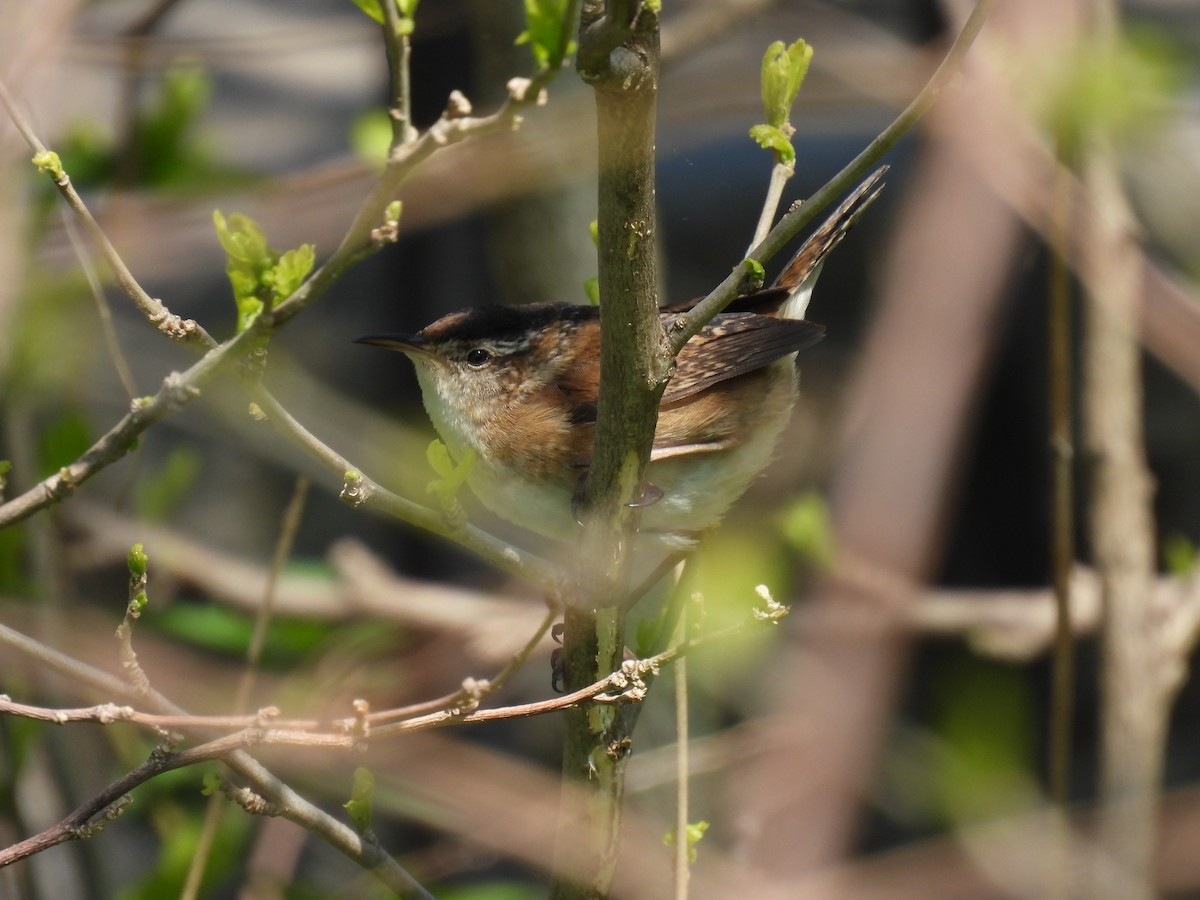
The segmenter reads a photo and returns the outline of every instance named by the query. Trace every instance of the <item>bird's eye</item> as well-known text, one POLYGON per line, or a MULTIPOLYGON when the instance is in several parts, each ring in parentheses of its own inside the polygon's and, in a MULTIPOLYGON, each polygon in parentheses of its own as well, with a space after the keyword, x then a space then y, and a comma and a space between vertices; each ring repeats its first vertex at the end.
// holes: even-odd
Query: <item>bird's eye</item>
POLYGON ((474 348, 469 351, 466 356, 466 362, 472 367, 479 368, 487 364, 492 359, 492 353, 484 348, 474 348))

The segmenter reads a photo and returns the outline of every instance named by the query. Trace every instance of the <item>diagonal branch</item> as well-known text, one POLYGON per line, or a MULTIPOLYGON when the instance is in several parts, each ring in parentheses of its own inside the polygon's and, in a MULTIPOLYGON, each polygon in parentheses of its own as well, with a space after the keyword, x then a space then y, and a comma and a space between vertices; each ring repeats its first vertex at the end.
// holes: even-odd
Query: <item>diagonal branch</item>
MULTIPOLYGON (((849 163, 807 200, 793 205, 761 242, 750 251, 749 258, 761 263, 767 262, 785 246, 831 202, 846 191, 876 165, 923 116, 936 101, 959 68, 964 57, 982 28, 996 0, 979 0, 939 66, 926 84, 905 110, 849 163)), ((740 265, 684 317, 670 337, 671 354, 676 354, 709 321, 745 290, 747 271, 740 265)))

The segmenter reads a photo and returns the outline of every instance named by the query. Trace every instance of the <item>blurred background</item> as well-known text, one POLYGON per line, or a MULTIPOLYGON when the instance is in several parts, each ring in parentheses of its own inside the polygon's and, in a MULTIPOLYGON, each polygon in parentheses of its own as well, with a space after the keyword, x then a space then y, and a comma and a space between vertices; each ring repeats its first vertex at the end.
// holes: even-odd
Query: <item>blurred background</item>
MULTIPOLYGON (((888 188, 826 266, 809 312, 828 337, 801 357, 803 396, 775 462, 701 551, 695 576, 709 625, 740 620, 763 583, 794 609, 782 628, 752 630, 689 661, 693 819, 712 823, 700 846, 693 893, 715 897, 752 878, 783 879, 789 896, 1039 896, 1031 820, 1045 808, 1051 629, 1046 249, 1053 214, 1046 145, 1027 124, 1082 105, 1058 62, 1074 4, 1002 3, 943 103, 889 155, 888 188)), ((355 697, 381 709, 438 697, 497 671, 536 629, 544 599, 447 542, 338 500, 341 483, 247 412, 247 396, 227 381, 151 429, 132 453, 57 506, 0 533, 0 621, 107 671, 120 667, 113 631, 126 609, 126 551, 139 540, 150 555, 150 603, 134 641, 153 686, 195 713, 229 713, 286 507, 300 475, 312 480, 251 700, 297 716, 346 716, 355 697)), ((372 182, 387 144, 387 70, 378 27, 349 0, 48 0, 0 6, 0 74, 148 293, 224 340, 237 321, 212 212, 252 215, 278 250, 313 242, 319 262, 335 249, 372 182)), ((372 478, 427 503, 429 426, 408 361, 350 341, 380 331, 414 331, 450 310, 490 302, 585 301, 584 281, 594 275, 595 157, 591 92, 568 70, 516 131, 440 151, 404 185, 400 241, 363 263, 272 339, 264 382, 302 424, 372 478)), ((804 37, 816 52, 793 114, 797 163, 784 203, 807 197, 857 153, 920 91, 971 8, 962 1, 683 0, 664 4, 657 188, 665 299, 703 296, 743 258, 763 201, 772 161, 746 134, 762 118, 758 72, 768 43, 804 37)), ((130 406, 195 357, 155 333, 112 282, 6 119, 0 139, 0 459, 11 460, 6 500, 76 458, 130 406), (89 290, 86 268, 100 270, 106 306, 89 290)), ((1145 435, 1163 576, 1188 573, 1200 531, 1200 340, 1194 280, 1200 270, 1200 151, 1195 66, 1200 10, 1194 3, 1146 0, 1122 5, 1128 28, 1111 113, 1117 158, 1155 281, 1146 304, 1145 435)), ((322 807, 339 813, 359 764, 376 773, 379 839, 439 897, 541 897, 553 841, 560 725, 547 716, 376 741, 362 754, 263 750, 261 759, 322 807)), ((200 771, 182 770, 138 789, 135 806, 104 833, 0 872, 0 896, 160 897, 178 894, 205 814, 200 771)), ((0 846, 44 828, 146 757, 154 740, 129 726, 50 728, 0 717, 0 846)), ((418 9, 411 56, 415 125, 430 126, 457 88, 483 113, 500 104, 508 78, 533 73, 519 2, 448 0, 418 9)), ((370 877, 295 826, 225 810, 200 896, 373 897, 370 877)), ((660 678, 638 726, 627 795, 632 848, 615 887, 621 897, 663 896, 670 852, 659 840, 674 822, 672 685, 660 678)), ((1200 822, 1200 722, 1195 685, 1184 682, 1171 719, 1156 888, 1166 896, 1200 896, 1200 863, 1189 849, 1200 822)), ((1099 761, 1097 589, 1082 573, 1070 798, 1084 813, 1095 800, 1099 761)), ((0 655, 0 690, 24 702, 69 706, 102 701, 8 650, 0 655)), ((550 639, 496 700, 516 703, 550 696, 550 639)), ((473 522, 538 553, 554 550, 465 500, 473 522)), ((1083 467, 1076 497, 1078 558, 1090 561, 1083 467)))

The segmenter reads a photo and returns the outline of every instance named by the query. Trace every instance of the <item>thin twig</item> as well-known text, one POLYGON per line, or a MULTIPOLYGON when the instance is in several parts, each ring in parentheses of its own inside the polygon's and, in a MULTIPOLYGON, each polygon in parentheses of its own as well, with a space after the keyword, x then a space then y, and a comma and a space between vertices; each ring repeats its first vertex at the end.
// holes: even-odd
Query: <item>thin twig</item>
POLYGON ((98 316, 108 353, 120 381, 128 396, 131 400, 139 395, 134 377, 120 345, 113 322, 112 312, 89 253, 80 236, 74 220, 64 212, 62 218, 65 231, 78 260, 96 305, 98 316))
MULTIPOLYGON (((76 191, 67 173, 52 178, 60 193, 83 223, 90 236, 99 248, 119 284, 138 307, 147 320, 160 332, 172 338, 208 350, 216 347, 216 341, 193 320, 182 318, 174 314, 159 300, 150 296, 141 286, 129 270, 86 205, 76 191)), ((47 152, 45 145, 40 141, 8 90, 4 80, 0 77, 0 102, 23 137, 37 155, 47 152)))
POLYGON ((387 112, 392 126, 392 152, 416 139, 416 129, 412 121, 410 70, 411 40, 407 33, 401 34, 399 11, 395 2, 380 3, 384 20, 381 24, 390 80, 390 94, 387 112))
POLYGON ((747 257, 752 256, 753 250, 764 241, 770 232, 787 182, 795 173, 794 163, 777 161, 773 166, 763 207, 751 242, 747 251, 747 257))
MULTIPOLYGON (((531 80, 510 81, 508 98, 496 113, 482 117, 464 117, 446 113, 418 139, 395 150, 373 190, 365 200, 337 251, 299 288, 270 313, 259 316, 252 327, 219 346, 195 323, 182 323, 140 287, 64 174, 57 184, 101 248, 123 287, 160 329, 177 337, 180 331, 210 350, 202 359, 183 373, 170 375, 159 393, 149 400, 136 402, 132 411, 77 460, 0 507, 0 528, 21 520, 71 494, 76 487, 124 455, 147 428, 197 395, 200 387, 223 365, 240 356, 321 296, 347 269, 383 245, 375 236, 387 206, 412 169, 441 148, 469 137, 517 127, 523 109, 544 101, 543 91, 562 66, 547 66, 531 80)), ((339 459, 338 477, 347 478, 352 472, 357 482, 342 495, 355 506, 366 493, 375 498, 372 506, 476 550, 490 562, 507 571, 529 576, 547 587, 560 580, 548 574, 546 566, 477 528, 455 528, 440 514, 383 490, 330 450, 305 444, 323 460, 339 459)), ((0 99, 26 139, 37 153, 46 150, 0 80, 0 99)), ((292 422, 291 435, 307 434, 261 387, 253 393, 259 405, 273 409, 276 421, 292 422)))
POLYGON ((452 522, 441 512, 406 499, 388 490, 364 474, 347 460, 313 435, 260 385, 250 387, 251 396, 264 412, 270 425, 323 464, 329 471, 344 482, 342 499, 353 506, 364 505, 459 543, 499 569, 528 579, 555 592, 563 579, 555 567, 536 556, 511 545, 474 526, 452 522))
MULTIPOLYGON (((278 805, 280 815, 300 825, 360 865, 401 896, 427 898, 429 894, 377 842, 359 834, 310 803, 243 750, 237 749, 225 757, 225 762, 262 795, 278 805)), ((0 644, 37 661, 48 670, 64 675, 81 685, 111 697, 133 697, 132 689, 121 680, 76 660, 0 623, 0 644)), ((186 715, 185 711, 151 688, 141 699, 160 713, 178 716, 186 715)))

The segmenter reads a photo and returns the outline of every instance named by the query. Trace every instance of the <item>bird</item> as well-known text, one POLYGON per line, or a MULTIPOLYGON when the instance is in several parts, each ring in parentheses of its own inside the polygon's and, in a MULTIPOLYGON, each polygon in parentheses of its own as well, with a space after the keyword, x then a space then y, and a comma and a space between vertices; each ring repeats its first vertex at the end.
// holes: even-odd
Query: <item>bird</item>
MULTIPOLYGON (((542 302, 510 306, 488 305, 451 312, 414 333, 383 333, 358 338, 356 342, 399 351, 413 360, 426 412, 456 464, 471 456, 466 484, 488 510, 522 527, 551 538, 568 539, 579 530, 581 490, 594 442, 600 375, 600 320, 597 306, 542 302)), ((804 319, 814 287, 826 258, 882 190, 884 167, 863 181, 802 245, 770 287, 739 296, 684 345, 663 393, 641 498, 641 533, 657 535, 669 548, 685 548, 717 524, 771 460, 799 393, 795 354, 822 339, 825 328, 804 319)), ((660 308, 660 321, 667 331, 695 302, 660 308)))

